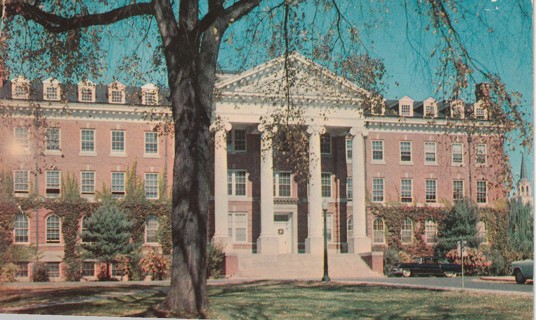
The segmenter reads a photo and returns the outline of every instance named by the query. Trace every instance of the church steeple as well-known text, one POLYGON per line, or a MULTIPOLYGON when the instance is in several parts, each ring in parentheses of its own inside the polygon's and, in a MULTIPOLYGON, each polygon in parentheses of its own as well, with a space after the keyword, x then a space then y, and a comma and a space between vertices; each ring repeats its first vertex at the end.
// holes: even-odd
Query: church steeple
POLYGON ((521 165, 520 177, 520 181, 523 180, 528 180, 526 169, 525 159, 524 158, 524 154, 522 154, 521 165))
POLYGON ((533 204, 533 199, 531 189, 531 185, 527 175, 526 165, 524 157, 524 154, 522 154, 520 173, 520 177, 517 185, 516 198, 521 200, 524 204, 529 203, 533 204))

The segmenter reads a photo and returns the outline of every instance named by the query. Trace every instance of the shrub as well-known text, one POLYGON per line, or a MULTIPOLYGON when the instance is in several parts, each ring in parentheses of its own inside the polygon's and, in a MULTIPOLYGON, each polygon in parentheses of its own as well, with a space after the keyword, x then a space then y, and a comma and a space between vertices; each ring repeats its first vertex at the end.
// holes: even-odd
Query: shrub
MULTIPOLYGON (((477 249, 471 248, 466 248, 467 255, 463 259, 464 273, 471 275, 486 275, 490 273, 490 266, 492 265, 492 261, 488 260, 486 256, 483 252, 477 249)), ((461 257, 458 257, 457 249, 452 249, 454 250, 449 251, 446 256, 451 259, 454 263, 461 264, 461 257)))
POLYGON ((118 255, 116 258, 117 264, 118 262, 119 267, 123 268, 124 272, 128 277, 128 281, 136 281, 143 280, 144 272, 141 267, 139 263, 140 259, 138 250, 137 250, 131 254, 125 255, 118 255))
POLYGON ((37 262, 33 264, 33 269, 32 280, 35 282, 48 282, 49 280, 48 274, 47 272, 46 265, 41 262, 37 262))
POLYGON ((16 276, 19 270, 18 266, 12 263, 8 263, 4 265, 3 265, 0 271, 0 282, 12 282, 16 280, 16 276))
POLYGON ((81 270, 82 264, 79 258, 66 258, 64 261, 63 266, 63 270, 65 278, 68 281, 72 281, 74 282, 79 281, 82 277, 82 272, 81 270))
POLYGON ((401 262, 401 258, 400 256, 399 249, 395 247, 391 247, 384 251, 383 260, 383 270, 385 275, 387 275, 388 274, 391 267, 401 262))
POLYGON ((151 250, 145 254, 145 255, 140 261, 141 268, 144 273, 151 275, 151 280, 163 280, 167 274, 169 269, 169 264, 166 257, 164 255, 160 254, 154 250, 151 250))
POLYGON ((509 264, 507 260, 502 254, 499 250, 493 249, 491 249, 487 251, 489 252, 485 252, 486 255, 492 263, 490 266, 489 270, 490 274, 495 275, 507 275, 509 270, 509 264))
POLYGON ((223 252, 223 248, 221 244, 214 244, 213 242, 209 242, 207 246, 207 278, 220 278, 224 271, 225 253, 223 252))

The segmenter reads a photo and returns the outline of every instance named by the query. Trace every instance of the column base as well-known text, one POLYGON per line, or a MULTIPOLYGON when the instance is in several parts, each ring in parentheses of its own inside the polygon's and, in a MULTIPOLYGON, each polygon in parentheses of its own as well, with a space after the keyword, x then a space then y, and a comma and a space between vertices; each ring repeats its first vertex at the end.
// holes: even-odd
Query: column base
POLYGON ((310 237, 305 239, 305 252, 309 254, 316 255, 321 255, 323 254, 324 246, 324 240, 322 236, 317 236, 319 237, 310 237))
POLYGON ((228 253, 233 252, 233 249, 231 239, 229 236, 219 236, 215 235, 212 240, 214 243, 215 244, 220 245, 224 253, 228 253))
POLYGON ((365 236, 357 236, 355 237, 350 237, 348 240, 348 253, 361 254, 359 253, 371 252, 372 248, 372 243, 370 238, 365 236))
POLYGON ((279 239, 275 236, 260 236, 257 241, 257 254, 268 255, 277 255, 279 252, 279 239))

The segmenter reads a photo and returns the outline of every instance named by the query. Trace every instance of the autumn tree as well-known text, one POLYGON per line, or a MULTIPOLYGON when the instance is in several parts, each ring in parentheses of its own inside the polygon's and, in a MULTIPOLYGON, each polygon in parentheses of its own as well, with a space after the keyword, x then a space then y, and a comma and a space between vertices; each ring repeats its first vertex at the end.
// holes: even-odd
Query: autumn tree
MULTIPOLYGON (((173 255, 170 290, 159 308, 186 317, 205 317, 207 310, 206 275, 207 215, 211 189, 210 131, 218 59, 223 39, 231 44, 235 38, 246 56, 288 56, 291 51, 306 51, 316 60, 364 88, 362 108, 370 108, 383 101, 381 90, 384 83, 378 80, 384 71, 379 60, 369 56, 361 32, 367 27, 364 19, 371 13, 364 9, 359 16, 346 13, 359 2, 332 0, 206 0, 98 1, 40 1, 8 0, 1 3, 2 22, 8 29, 3 40, 4 49, 14 50, 16 59, 30 61, 35 70, 55 71, 66 78, 98 76, 107 66, 101 59, 104 50, 101 46, 103 38, 112 37, 120 42, 135 36, 146 41, 141 45, 123 45, 120 50, 133 50, 119 65, 117 69, 143 76, 154 69, 166 73, 174 124, 175 150, 171 215, 173 255), (142 47, 155 48, 149 64, 137 53, 142 47), (139 72, 134 66, 150 64, 139 72), (237 26, 231 33, 227 32, 233 25, 237 26)), ((487 106, 494 111, 501 126, 518 128, 523 137, 531 137, 530 128, 526 125, 515 94, 507 90, 499 78, 482 67, 469 53, 457 28, 458 19, 472 20, 477 13, 468 10, 459 0, 402 1, 407 14, 427 19, 427 29, 432 31, 436 40, 432 57, 439 61, 440 89, 450 100, 469 90, 476 74, 491 83, 491 100, 487 106)), ((386 12, 382 1, 372 13, 381 16, 386 12)), ((282 87, 282 96, 289 95, 291 80, 286 82, 286 87, 282 87)), ((290 98, 281 101, 288 111, 293 108, 290 98)), ((519 1, 521 11, 528 6, 523 1, 519 1)), ((374 20, 371 25, 381 25, 382 21, 374 20)), ((286 78, 290 80, 293 73, 287 71, 286 78)))

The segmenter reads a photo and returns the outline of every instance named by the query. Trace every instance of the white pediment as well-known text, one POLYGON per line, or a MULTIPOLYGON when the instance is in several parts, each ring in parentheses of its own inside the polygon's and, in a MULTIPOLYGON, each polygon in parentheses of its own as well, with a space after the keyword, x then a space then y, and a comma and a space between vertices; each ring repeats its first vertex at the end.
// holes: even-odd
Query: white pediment
POLYGON ((224 77, 215 85, 223 96, 234 96, 277 97, 285 96, 287 79, 290 84, 290 93, 292 97, 303 99, 309 99, 322 100, 326 99, 357 100, 359 93, 363 94, 365 91, 346 79, 338 76, 326 68, 308 59, 297 53, 292 53, 289 57, 287 66, 288 76, 285 71, 285 60, 283 56, 267 62, 237 75, 224 77))

